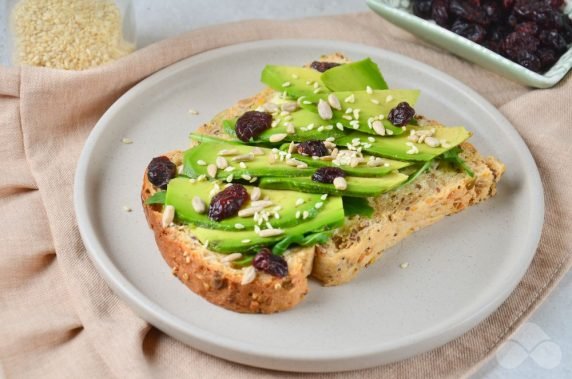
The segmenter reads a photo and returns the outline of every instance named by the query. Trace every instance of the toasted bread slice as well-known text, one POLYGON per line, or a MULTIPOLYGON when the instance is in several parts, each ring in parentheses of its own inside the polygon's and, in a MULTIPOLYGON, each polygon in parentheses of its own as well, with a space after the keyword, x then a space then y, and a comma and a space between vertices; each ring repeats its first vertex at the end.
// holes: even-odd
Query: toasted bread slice
MULTIPOLYGON (((253 281, 243 285, 243 279, 248 273, 247 269, 234 268, 230 263, 224 261, 225 255, 208 250, 191 234, 186 226, 172 224, 166 227, 162 227, 162 217, 163 207, 159 205, 148 205, 144 202, 157 191, 149 181, 145 172, 141 196, 148 223, 155 235, 156 242, 164 258, 172 269, 172 273, 193 291, 212 303, 237 312, 246 313, 273 313, 292 308, 303 299, 308 290, 308 277, 311 271, 315 248, 311 247, 293 249, 285 255, 289 271, 288 277, 280 278, 259 272, 253 281)), ((182 151, 163 154, 178 166, 182 164, 182 151)))
MULTIPOLYGON (((285 256, 289 269, 289 275, 284 278, 277 278, 260 272, 251 283, 241 284, 247 270, 234 268, 224 260, 225 255, 210 251, 200 244, 184 226, 171 225, 165 228, 161 226, 162 206, 144 205, 147 220, 154 232, 159 249, 175 275, 196 293, 213 303, 234 311, 252 313, 269 313, 281 311, 291 308, 301 301, 308 290, 307 276, 311 275, 327 286, 342 284, 351 280, 363 269, 375 261, 384 251, 415 231, 432 224, 444 217, 458 212, 471 205, 484 201, 496 193, 496 185, 505 170, 505 166, 493 157, 483 158, 470 143, 462 143, 463 157, 474 172, 474 178, 449 167, 433 167, 412 183, 370 200, 370 205, 375 209, 372 218, 356 216, 349 218, 328 243, 311 247, 293 249, 285 256)), ((241 100, 233 106, 215 116, 210 122, 200 127, 196 132, 225 138, 229 138, 223 132, 221 121, 239 116, 271 100, 277 93, 268 88, 249 98, 241 100)), ((156 191, 145 175, 142 192, 142 203, 156 191)), ((323 57, 319 60, 343 63, 348 61, 342 54, 337 53, 323 57)), ((175 164, 181 165, 182 152, 165 153, 175 164)), ((421 119, 419 123, 432 124, 429 120, 421 119)))

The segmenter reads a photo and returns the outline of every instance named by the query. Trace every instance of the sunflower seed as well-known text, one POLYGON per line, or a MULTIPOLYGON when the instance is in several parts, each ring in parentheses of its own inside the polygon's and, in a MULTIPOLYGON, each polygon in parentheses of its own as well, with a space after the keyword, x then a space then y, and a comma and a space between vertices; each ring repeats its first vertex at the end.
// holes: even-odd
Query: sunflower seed
POLYGON ((333 182, 334 187, 338 190, 346 190, 347 186, 347 182, 345 178, 343 177, 336 177, 333 182))
POLYGON ((317 107, 320 117, 325 120, 329 120, 333 118, 333 113, 331 108, 329 104, 325 101, 321 99, 320 99, 317 107))
POLYGON ((243 274, 241 281, 241 285, 246 285, 252 282, 256 279, 256 271, 254 267, 252 266, 247 267, 249 268, 244 269, 243 274))
POLYGON ((337 110, 341 110, 342 108, 342 107, 339 100, 336 95, 332 94, 331 94, 329 95, 328 96, 328 102, 331 107, 337 110))
POLYGON ((165 228, 169 226, 173 221, 174 220, 175 210, 173 206, 171 205, 167 205, 164 209, 162 217, 162 227, 165 228))
POLYGON ((206 210, 206 205, 204 201, 199 197, 198 196, 194 196, 192 200, 192 204, 194 211, 200 214, 204 213, 206 210))

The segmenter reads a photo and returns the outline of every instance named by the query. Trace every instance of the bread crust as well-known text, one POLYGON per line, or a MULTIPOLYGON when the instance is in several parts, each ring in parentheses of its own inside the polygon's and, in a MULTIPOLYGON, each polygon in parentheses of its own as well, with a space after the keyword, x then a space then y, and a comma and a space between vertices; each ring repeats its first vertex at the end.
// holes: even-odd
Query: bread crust
MULTIPOLYGON (((194 292, 212 303, 240 313, 272 313, 290 309, 300 302, 308 292, 308 278, 313 260, 315 247, 297 248, 285 256, 289 269, 289 275, 283 278, 279 278, 263 273, 258 273, 255 280, 245 285, 241 284, 244 270, 233 268, 231 264, 222 261, 224 255, 207 250, 196 240, 185 226, 178 225, 162 226, 162 205, 146 205, 145 200, 155 193, 156 189, 148 180, 145 171, 141 194, 141 199, 148 224, 154 233, 156 242, 163 257, 171 269, 173 274, 194 292)), ((177 165, 181 165, 181 152, 172 152, 164 154, 177 165)))

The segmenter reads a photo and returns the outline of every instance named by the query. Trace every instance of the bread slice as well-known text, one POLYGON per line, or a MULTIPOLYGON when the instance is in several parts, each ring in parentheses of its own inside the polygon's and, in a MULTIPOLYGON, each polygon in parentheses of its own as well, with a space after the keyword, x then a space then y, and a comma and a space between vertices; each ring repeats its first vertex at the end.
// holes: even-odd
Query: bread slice
MULTIPOLYGON (((433 167, 413 182, 398 189, 369 200, 375 212, 371 219, 358 216, 350 217, 328 243, 311 247, 291 249, 285 256, 289 269, 289 275, 284 278, 278 278, 259 272, 253 282, 241 284, 248 270, 234 268, 224 260, 225 255, 210 251, 200 244, 185 226, 173 225, 162 227, 162 206, 146 205, 144 201, 156 191, 145 175, 142 191, 142 200, 149 225, 153 229, 159 249, 175 275, 192 290, 212 303, 237 312, 254 313, 271 313, 290 309, 300 302, 308 290, 308 278, 310 274, 327 287, 349 282, 363 269, 375 261, 384 251, 415 231, 432 224, 444 217, 458 212, 471 205, 484 201, 496 193, 496 185, 505 170, 504 165, 493 157, 483 158, 471 144, 464 142, 462 157, 475 173, 473 178, 450 167, 433 167)), ((248 110, 255 109, 275 97, 277 92, 267 88, 250 98, 241 100, 233 106, 215 116, 210 122, 200 127, 196 132, 225 138, 229 138, 223 133, 222 120, 240 116, 248 110)), ((324 61, 344 63, 348 61, 341 53, 320 57, 324 61)), ((164 154, 179 166, 182 162, 182 151, 164 154)), ((421 119, 419 124, 432 124, 429 120, 421 119)))
MULTIPOLYGON (((171 268, 173 275, 177 277, 194 292, 212 303, 236 312, 247 313, 272 313, 292 308, 301 301, 308 291, 308 277, 311 271, 315 248, 311 247, 293 249, 285 255, 290 274, 282 279, 263 273, 258 272, 255 280, 247 284, 242 284, 243 278, 247 273, 247 269, 233 268, 231 264, 224 261, 225 255, 208 250, 191 234, 186 226, 172 224, 166 227, 162 227, 162 205, 148 205, 144 202, 158 190, 149 182, 145 173, 142 187, 141 198, 148 223, 155 235, 155 239, 163 257, 171 268)), ((178 166, 182 164, 182 151, 176 151, 163 154, 178 166)))

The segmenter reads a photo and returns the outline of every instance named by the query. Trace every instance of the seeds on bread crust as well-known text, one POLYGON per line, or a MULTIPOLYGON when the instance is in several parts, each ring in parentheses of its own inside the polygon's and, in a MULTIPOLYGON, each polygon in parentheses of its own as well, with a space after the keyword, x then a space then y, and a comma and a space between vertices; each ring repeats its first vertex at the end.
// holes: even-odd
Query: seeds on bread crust
POLYGON ((248 268, 243 269, 243 274, 241 282, 242 285, 250 284, 252 282, 256 279, 256 269, 252 266, 246 267, 248 268))

